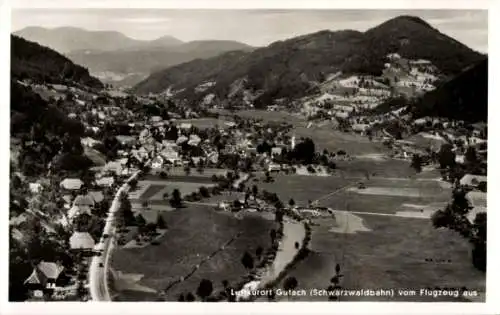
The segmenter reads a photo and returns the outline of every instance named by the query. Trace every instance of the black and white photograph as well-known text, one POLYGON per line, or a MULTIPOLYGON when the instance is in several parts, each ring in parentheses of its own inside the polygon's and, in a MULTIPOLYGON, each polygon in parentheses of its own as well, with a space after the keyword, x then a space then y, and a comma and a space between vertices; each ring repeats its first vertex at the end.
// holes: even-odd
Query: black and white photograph
POLYGON ((327 302, 331 311, 344 302, 486 303, 486 276, 495 265, 487 262, 487 190, 496 188, 488 182, 488 9, 424 8, 407 9, 281 8, 195 8, 63 7, 11 8, 8 36, 9 82, 1 88, 10 96, 8 171, 8 226, 8 268, 8 301, 13 303, 104 302, 177 302, 214 304, 228 302, 327 302))

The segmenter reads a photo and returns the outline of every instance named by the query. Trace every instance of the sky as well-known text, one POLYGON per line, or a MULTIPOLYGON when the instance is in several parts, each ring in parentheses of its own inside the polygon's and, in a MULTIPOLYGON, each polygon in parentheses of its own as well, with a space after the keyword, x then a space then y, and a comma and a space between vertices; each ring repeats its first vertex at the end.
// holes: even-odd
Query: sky
POLYGON ((272 42, 327 29, 332 30, 350 29, 364 31, 398 15, 411 15, 420 17, 445 34, 452 37, 473 49, 484 53, 488 53, 488 10, 346 10, 338 9, 308 10, 232 10, 156 9, 113 9, 13 9, 12 14, 12 32, 28 26, 54 27, 69 26, 83 28, 89 30, 112 30, 121 32, 131 38, 149 40, 168 35, 173 36, 184 41, 209 39, 222 40, 234 40, 255 46, 265 46, 272 42))

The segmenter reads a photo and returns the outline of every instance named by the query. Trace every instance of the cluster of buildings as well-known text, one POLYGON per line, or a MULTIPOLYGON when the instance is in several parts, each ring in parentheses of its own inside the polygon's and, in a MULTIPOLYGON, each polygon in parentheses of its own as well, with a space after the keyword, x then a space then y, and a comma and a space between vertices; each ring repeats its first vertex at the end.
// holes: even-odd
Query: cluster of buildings
POLYGON ((367 76, 360 76, 356 75, 344 77, 340 74, 336 74, 320 85, 321 94, 303 99, 301 111, 306 116, 313 117, 319 114, 331 119, 348 119, 357 113, 375 108, 390 97, 399 95, 414 96, 435 89, 434 83, 438 80, 439 70, 427 60, 411 60, 403 58, 398 54, 389 54, 386 59, 385 68, 382 75, 378 78, 367 76))

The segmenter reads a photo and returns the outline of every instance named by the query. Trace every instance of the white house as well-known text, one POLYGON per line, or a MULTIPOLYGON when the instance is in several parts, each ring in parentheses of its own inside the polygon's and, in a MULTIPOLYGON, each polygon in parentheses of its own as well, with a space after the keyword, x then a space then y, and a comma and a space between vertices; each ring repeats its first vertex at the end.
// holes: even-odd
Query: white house
POLYGON ((426 124, 428 120, 425 118, 418 118, 420 119, 416 119, 414 122, 415 125, 424 125, 426 124))
POLYGON ((86 138, 81 138, 81 144, 88 147, 92 147, 96 145, 97 144, 101 143, 101 142, 90 137, 84 137, 86 138))
POLYGON ((181 136, 177 138, 176 143, 177 144, 181 144, 187 142, 189 140, 186 136, 182 135, 181 136))
POLYGON ((173 148, 177 147, 176 143, 174 142, 176 141, 168 140, 162 140, 162 142, 161 143, 163 147, 168 148, 168 147, 173 148))
POLYGON ((117 141, 123 145, 135 144, 134 143, 136 142, 136 138, 132 136, 123 135, 119 135, 115 137, 117 141))
POLYGON ((226 211, 229 211, 230 210, 230 206, 229 203, 222 201, 218 203, 218 209, 226 211))
POLYGON ((282 148, 280 147, 273 147, 271 150, 271 156, 274 157, 282 154, 282 148))
POLYGON ((478 213, 486 213, 487 211, 487 193, 483 192, 476 191, 472 191, 467 193, 467 198, 470 202, 471 206, 473 207, 467 214, 467 219, 472 223, 473 223, 478 213))
POLYGON ((63 189, 70 190, 77 190, 81 189, 82 185, 84 184, 80 179, 70 178, 65 178, 60 184, 60 185, 63 189))
POLYGON ((98 118, 101 120, 105 120, 107 116, 106 115, 104 112, 100 111, 98 113, 98 118))
POLYGON ((144 129, 140 132, 139 137, 139 138, 143 139, 149 137, 150 135, 150 131, 148 129, 144 129))
POLYGON ((188 142, 188 145, 193 146, 198 146, 201 141, 201 138, 198 136, 194 134, 191 134, 188 142))
POLYGON ((120 161, 110 161, 112 162, 108 162, 104 167, 104 171, 107 172, 112 172, 116 174, 117 175, 121 174, 123 167, 120 161))
POLYGON ((192 128, 192 124, 190 123, 181 123, 179 126, 179 128, 184 130, 188 130, 192 128))
POLYGON ((475 188, 482 182, 487 182, 487 177, 478 175, 466 174, 460 180, 460 185, 470 188, 475 188))
POLYGON ((95 202, 93 198, 89 195, 79 195, 74 199, 73 204, 73 206, 80 206, 78 207, 84 206, 93 207, 95 204, 95 202))
POLYGON ((390 60, 397 60, 401 59, 401 56, 397 53, 390 53, 392 54, 388 54, 387 57, 390 60))
POLYGON ((35 194, 40 192, 42 189, 42 187, 40 183, 29 183, 29 188, 31 192, 35 194))
POLYGON ((338 111, 335 113, 335 117, 339 118, 343 118, 344 119, 349 117, 349 113, 347 112, 338 111))
POLYGON ((46 289, 55 289, 57 281, 61 275, 65 267, 53 262, 48 262, 42 261, 34 267, 33 271, 29 277, 25 280, 24 285, 28 287, 28 289, 33 290, 34 297, 42 297, 46 289))
POLYGON ((465 155, 461 154, 457 154, 455 158, 455 162, 459 164, 464 164, 465 162, 465 155))
POLYGON ((207 156, 207 158, 210 162, 215 164, 219 162, 218 161, 219 156, 218 152, 215 151, 210 153, 207 156))
POLYGON ((91 250, 95 247, 95 242, 91 236, 88 232, 81 232, 75 231, 72 236, 71 236, 69 241, 70 243, 70 248, 73 250, 91 250))
POLYGON ((280 164, 274 163, 270 163, 267 168, 268 171, 271 172, 276 171, 280 171, 281 169, 281 168, 280 164))
POLYGON ((104 200, 104 196, 102 192, 100 191, 89 191, 89 196, 93 199, 95 203, 99 203, 103 201, 104 200))
POLYGON ((119 162, 122 166, 126 165, 128 162, 128 158, 122 158, 118 160, 119 162))
POLYGON ((352 125, 352 130, 356 132, 360 132, 363 133, 367 131, 370 127, 370 125, 368 124, 356 124, 352 125))
POLYGON ((9 225, 12 226, 17 226, 27 221, 28 218, 26 214, 24 213, 21 214, 15 217, 12 217, 9 221, 9 225))
POLYGON ((164 161, 162 157, 160 156, 158 156, 154 158, 151 165, 153 169, 161 169, 163 166, 164 161))
POLYGON ((114 178, 112 177, 103 177, 97 180, 96 181, 96 185, 100 187, 111 187, 114 183, 114 178))
POLYGON ((173 165, 176 161, 180 160, 178 152, 177 152, 173 150, 165 149, 161 151, 160 154, 165 160, 171 162, 173 165))

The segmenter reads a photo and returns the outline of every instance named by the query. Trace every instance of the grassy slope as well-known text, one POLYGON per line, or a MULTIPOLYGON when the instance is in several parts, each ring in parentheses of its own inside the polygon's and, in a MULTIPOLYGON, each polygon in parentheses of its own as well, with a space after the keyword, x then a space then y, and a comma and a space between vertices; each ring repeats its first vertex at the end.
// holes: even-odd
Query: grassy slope
POLYGON ((225 251, 216 256, 208 263, 204 265, 187 281, 173 287, 169 292, 169 299, 176 299, 178 294, 182 292, 195 292, 201 278, 207 278, 211 280, 216 288, 220 289, 222 280, 226 279, 231 282, 237 280, 245 271, 240 262, 241 257, 245 250, 254 251, 258 245, 265 246, 269 244, 269 232, 272 222, 257 218, 247 218, 239 220, 229 215, 218 213, 208 208, 191 206, 191 207, 172 212, 164 213, 165 220, 170 228, 162 239, 160 246, 149 246, 143 249, 120 249, 113 256, 113 267, 124 272, 141 273, 145 275, 141 283, 147 286, 160 290, 164 289, 170 282, 187 273, 204 257, 213 252, 239 232, 244 234, 225 251))
MULTIPOLYGON (((320 226, 313 227, 312 244, 313 253, 297 266, 290 274, 298 279, 299 288, 314 288, 325 289, 329 284, 329 279, 333 276, 336 262, 341 263, 344 276, 343 288, 375 289, 380 288, 409 288, 413 289, 441 287, 461 288, 465 286, 469 289, 485 290, 485 275, 474 269, 470 261, 470 250, 468 244, 459 236, 447 230, 435 230, 427 220, 386 217, 364 216, 365 225, 373 231, 354 234, 336 234, 327 231, 332 222, 325 218, 320 226), (430 258, 437 260, 446 260, 446 262, 425 262, 430 258), (345 257, 342 264, 342 253, 345 257)), ((420 297, 410 298, 397 297, 398 301, 444 301, 444 298, 420 297)), ((346 298, 342 300, 377 300, 381 301, 385 298, 365 298, 346 298)), ((326 298, 315 298, 307 297, 303 300, 313 300, 326 301, 326 298)))

